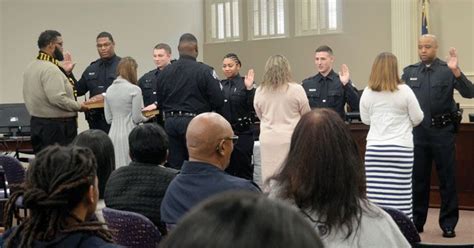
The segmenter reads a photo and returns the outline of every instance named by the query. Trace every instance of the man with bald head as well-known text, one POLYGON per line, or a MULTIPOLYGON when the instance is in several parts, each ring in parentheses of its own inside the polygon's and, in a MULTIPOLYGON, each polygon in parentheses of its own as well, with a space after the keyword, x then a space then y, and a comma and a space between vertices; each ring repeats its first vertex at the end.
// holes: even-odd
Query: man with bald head
POLYGON ((435 163, 440 184, 441 204, 439 222, 444 237, 450 238, 455 237, 455 228, 459 217, 458 204, 455 181, 455 135, 458 124, 458 111, 453 96, 453 90, 457 89, 464 98, 474 98, 474 86, 459 69, 457 53, 455 48, 451 48, 446 62, 441 60, 437 57, 438 43, 435 35, 427 34, 420 37, 418 43, 418 53, 421 61, 404 69, 402 78, 411 88, 415 94, 424 113, 424 118, 421 124, 413 129, 414 140, 413 197, 413 221, 419 232, 423 232, 423 227, 426 221, 429 203, 431 170, 433 159, 435 163))
POLYGON ((201 113, 214 111, 219 112, 224 104, 224 97, 221 91, 220 84, 212 67, 196 61, 198 54, 198 45, 196 37, 192 34, 186 33, 181 36, 179 42, 178 49, 180 57, 177 61, 164 68, 157 79, 157 100, 158 106, 164 115, 165 121, 164 126, 169 138, 169 154, 168 161, 171 167, 176 169, 180 169, 183 161, 188 159, 188 152, 186 148, 186 142, 185 135, 187 126, 193 117, 201 113))
POLYGON ((230 124, 225 118, 218 114, 214 113, 202 113, 194 118, 189 124, 186 134, 186 142, 189 153, 189 161, 184 161, 181 171, 173 180, 168 187, 161 205, 161 218, 163 222, 170 224, 176 224, 182 216, 186 213, 194 206, 211 196, 226 191, 237 190, 261 192, 259 188, 255 183, 248 180, 232 176, 224 172, 229 164, 234 145, 238 138, 234 134, 230 124))

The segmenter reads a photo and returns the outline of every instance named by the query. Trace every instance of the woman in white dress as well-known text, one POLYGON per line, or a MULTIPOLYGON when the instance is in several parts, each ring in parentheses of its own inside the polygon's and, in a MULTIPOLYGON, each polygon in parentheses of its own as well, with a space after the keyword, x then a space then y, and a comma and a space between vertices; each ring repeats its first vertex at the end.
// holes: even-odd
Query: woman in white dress
POLYGON ((130 162, 128 138, 129 134, 134 127, 149 119, 142 115, 143 101, 141 89, 136 85, 137 81, 137 63, 132 57, 123 57, 118 65, 117 70, 118 77, 107 90, 104 103, 105 116, 107 123, 111 124, 111 128, 109 134, 114 146, 116 161, 116 168, 127 165, 130 162))

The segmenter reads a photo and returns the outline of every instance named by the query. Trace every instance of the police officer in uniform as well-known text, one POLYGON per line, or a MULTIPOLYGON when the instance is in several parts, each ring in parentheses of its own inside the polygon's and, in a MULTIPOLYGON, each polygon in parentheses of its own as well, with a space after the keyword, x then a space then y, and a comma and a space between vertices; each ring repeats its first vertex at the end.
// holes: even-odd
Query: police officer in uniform
MULTIPOLYGON (((159 74, 165 67, 171 63, 171 47, 167 44, 163 43, 159 43, 154 47, 153 52, 153 60, 157 68, 150 71, 145 74, 139 79, 138 84, 142 91, 144 106, 146 106, 142 111, 149 111, 157 109, 156 85, 156 81, 159 74)), ((161 112, 155 117, 150 119, 146 122, 155 122, 163 126, 164 124, 162 113, 161 112)))
POLYGON ((472 98, 474 94, 474 87, 461 71, 458 65, 456 50, 451 47, 447 62, 440 60, 437 56, 438 43, 435 35, 423 35, 418 42, 418 52, 421 62, 409 66, 404 69, 402 79, 411 87, 417 98, 424 113, 424 118, 421 124, 413 130, 414 138, 413 199, 413 221, 419 232, 423 232, 423 227, 426 221, 429 204, 431 168, 434 159, 440 184, 441 204, 439 222, 444 237, 450 238, 455 236, 455 228, 459 217, 458 204, 455 181, 455 134, 458 123, 457 107, 453 98, 453 90, 457 89, 464 98, 472 98))
POLYGON ((192 34, 186 33, 181 36, 179 42, 178 49, 180 57, 177 61, 165 67, 158 76, 157 83, 157 90, 158 106, 164 114, 165 122, 165 129, 169 138, 169 154, 168 161, 171 167, 180 169, 184 160, 188 160, 188 154, 185 136, 187 127, 192 118, 197 115, 204 112, 216 111, 220 113, 224 102, 224 98, 216 75, 212 67, 196 61, 198 53, 198 45, 196 37, 192 34))
MULTIPOLYGON (((89 97, 98 100, 102 100, 108 87, 112 84, 116 77, 117 72, 116 69, 121 58, 115 54, 114 48, 115 44, 112 35, 107 32, 100 32, 96 39, 96 45, 100 58, 90 64, 86 69, 77 83, 77 95, 81 96, 89 92, 89 97)), ((96 109, 92 109, 86 112, 86 118, 89 124, 90 129, 99 129, 109 133, 110 125, 106 122, 103 108, 98 108, 96 109)))
POLYGON ((360 98, 356 88, 353 85, 350 79, 349 70, 346 64, 342 64, 339 75, 333 71, 333 66, 334 58, 332 49, 329 47, 324 45, 317 48, 315 52, 315 63, 318 74, 303 81, 302 85, 306 92, 309 102, 311 108, 330 108, 337 112, 344 120, 345 116, 344 105, 348 103, 352 111, 359 112, 359 102, 360 98))
POLYGON ((250 180, 253 180, 253 169, 252 158, 254 143, 252 128, 252 123, 253 101, 255 93, 254 82, 254 73, 253 69, 249 70, 245 77, 241 77, 239 73, 241 66, 241 62, 236 54, 230 53, 224 57, 222 67, 226 80, 221 80, 222 90, 225 98, 224 102, 223 115, 231 125, 234 132, 239 138, 231 155, 230 163, 226 170, 229 174, 250 180))

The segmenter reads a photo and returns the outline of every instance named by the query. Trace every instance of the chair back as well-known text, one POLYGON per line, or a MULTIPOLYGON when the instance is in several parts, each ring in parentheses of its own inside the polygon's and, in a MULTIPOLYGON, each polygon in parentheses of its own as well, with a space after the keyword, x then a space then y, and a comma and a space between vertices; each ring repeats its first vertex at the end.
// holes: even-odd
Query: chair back
POLYGON ((386 211, 392 218, 397 225, 404 236, 412 246, 416 243, 420 242, 421 240, 420 236, 413 222, 404 213, 399 210, 392 208, 386 207, 382 207, 384 211, 386 211))
MULTIPOLYGON (((13 185, 18 185, 24 182, 25 180, 25 175, 26 170, 16 158, 10 156, 0 155, 0 166, 2 166, 5 173, 5 177, 7 182, 10 187, 13 185)), ((11 188, 10 191, 12 190, 11 188)))
POLYGON ((146 217, 140 214, 132 212, 113 209, 107 207, 102 210, 104 218, 109 228, 113 233, 114 241, 118 244, 127 247, 156 248, 161 238, 161 234, 156 226, 146 217))

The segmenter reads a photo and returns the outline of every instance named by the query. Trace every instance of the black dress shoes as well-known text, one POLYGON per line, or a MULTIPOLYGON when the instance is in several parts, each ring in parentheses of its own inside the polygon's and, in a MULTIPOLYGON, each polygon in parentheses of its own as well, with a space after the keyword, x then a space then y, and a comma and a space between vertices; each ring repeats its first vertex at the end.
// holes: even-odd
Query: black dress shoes
POLYGON ((443 230, 443 234, 442 236, 446 238, 452 238, 456 237, 456 233, 455 233, 454 229, 445 229, 443 230))

